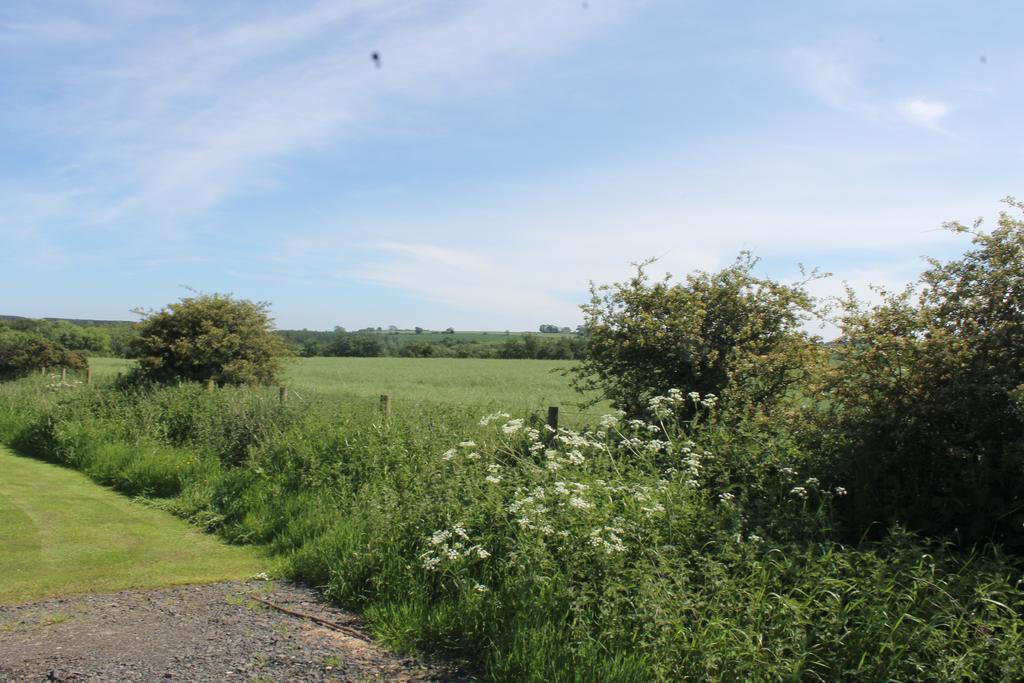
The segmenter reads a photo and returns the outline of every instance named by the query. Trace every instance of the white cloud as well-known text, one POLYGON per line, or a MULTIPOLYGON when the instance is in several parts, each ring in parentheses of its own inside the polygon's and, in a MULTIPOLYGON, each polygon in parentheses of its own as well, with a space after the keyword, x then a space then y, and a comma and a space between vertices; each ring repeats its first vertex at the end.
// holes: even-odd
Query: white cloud
POLYGON ((943 121, 952 109, 949 104, 921 97, 917 97, 901 101, 896 106, 897 110, 905 119, 918 126, 932 130, 941 131, 943 121))
POLYGON ((864 88, 851 64, 833 55, 807 50, 796 52, 797 61, 806 87, 827 105, 839 111, 871 121, 902 121, 936 132, 946 132, 941 124, 952 110, 952 106, 948 103, 925 97, 911 97, 895 100, 875 94, 864 88))

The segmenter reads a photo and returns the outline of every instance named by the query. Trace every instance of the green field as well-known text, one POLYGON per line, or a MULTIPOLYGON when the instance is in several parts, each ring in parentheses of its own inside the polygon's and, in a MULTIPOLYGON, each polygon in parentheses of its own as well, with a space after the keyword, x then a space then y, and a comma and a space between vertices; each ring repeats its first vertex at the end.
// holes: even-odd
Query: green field
POLYGON ((246 578, 260 571, 264 561, 254 549, 228 546, 164 512, 143 506, 91 482, 84 474, 29 458, 19 457, 0 445, 0 604, 85 592, 98 592, 246 578))
MULTIPOLYGON (((285 380, 290 390, 300 397, 306 392, 339 397, 376 399, 382 394, 389 394, 396 406, 421 402, 494 407, 517 412, 542 410, 549 406, 559 406, 567 415, 576 411, 586 397, 575 391, 560 370, 576 366, 576 361, 380 357, 376 358, 301 358, 288 361, 285 380)), ((127 369, 131 361, 109 358, 91 358, 90 363, 98 380, 108 379, 127 369)), ((607 410, 606 404, 583 411, 592 415, 607 410)))

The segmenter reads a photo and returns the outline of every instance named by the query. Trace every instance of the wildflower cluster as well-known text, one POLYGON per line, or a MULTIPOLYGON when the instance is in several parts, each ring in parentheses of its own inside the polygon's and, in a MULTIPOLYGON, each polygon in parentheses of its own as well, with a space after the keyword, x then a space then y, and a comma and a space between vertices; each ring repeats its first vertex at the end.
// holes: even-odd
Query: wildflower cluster
POLYGON ((427 540, 428 550, 419 556, 423 567, 429 570, 439 571, 447 568, 464 560, 483 560, 490 557, 490 553, 480 545, 472 543, 467 531, 463 525, 457 523, 453 528, 435 531, 427 540))

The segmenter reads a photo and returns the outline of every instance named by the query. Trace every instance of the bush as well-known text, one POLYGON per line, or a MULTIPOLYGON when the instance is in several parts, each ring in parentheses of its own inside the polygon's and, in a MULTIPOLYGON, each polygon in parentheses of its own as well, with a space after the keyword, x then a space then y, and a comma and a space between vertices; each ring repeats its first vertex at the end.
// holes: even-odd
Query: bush
POLYGON ((182 299, 161 311, 149 313, 138 326, 138 336, 132 340, 133 356, 139 359, 138 373, 146 380, 161 382, 180 380, 205 381, 212 378, 218 385, 267 384, 274 382, 280 370, 280 358, 289 354, 284 342, 274 332, 268 304, 234 299, 229 295, 202 294, 182 299))
POLYGON ((7 329, 0 329, 0 380, 9 380, 46 367, 64 367, 70 369, 86 369, 87 361, 84 356, 77 352, 71 351, 59 344, 35 334, 7 329))
MULTIPOLYGON (((820 433, 810 436, 833 455, 840 476, 850 482, 852 532, 859 533, 871 523, 903 523, 923 532, 971 543, 995 537, 1020 551, 1024 549, 1024 415, 1021 404, 1024 369, 1024 222, 1003 212, 997 228, 990 233, 956 224, 946 227, 971 236, 974 249, 946 264, 932 259, 930 269, 921 276, 919 289, 883 294, 882 304, 868 308, 850 295, 842 307, 842 332, 822 388, 820 433)), ((1023 209, 1024 205, 1008 200, 1012 208, 1023 209)))
POLYGON ((733 265, 716 273, 694 272, 682 283, 672 284, 670 275, 651 285, 644 267, 651 262, 639 265, 635 276, 627 282, 591 288, 591 302, 582 306, 589 341, 587 355, 575 375, 575 385, 582 390, 599 389, 613 404, 633 415, 646 415, 649 399, 675 388, 720 396, 735 407, 745 403, 765 411, 802 376, 816 348, 800 328, 815 307, 803 284, 786 285, 752 275, 757 259, 743 252, 733 265))

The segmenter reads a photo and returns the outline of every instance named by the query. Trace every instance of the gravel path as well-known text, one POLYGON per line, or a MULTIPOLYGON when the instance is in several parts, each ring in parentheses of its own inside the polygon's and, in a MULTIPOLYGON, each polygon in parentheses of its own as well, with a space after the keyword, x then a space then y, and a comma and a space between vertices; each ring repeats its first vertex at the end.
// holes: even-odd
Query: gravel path
POLYGON ((235 681, 466 681, 471 679, 450 669, 399 657, 358 636, 360 624, 355 616, 320 603, 314 591, 285 582, 230 582, 215 584, 59 598, 13 606, 0 606, 0 681, 235 681), (254 600, 258 597, 290 610, 317 617, 345 627, 341 632, 273 609, 254 600))

